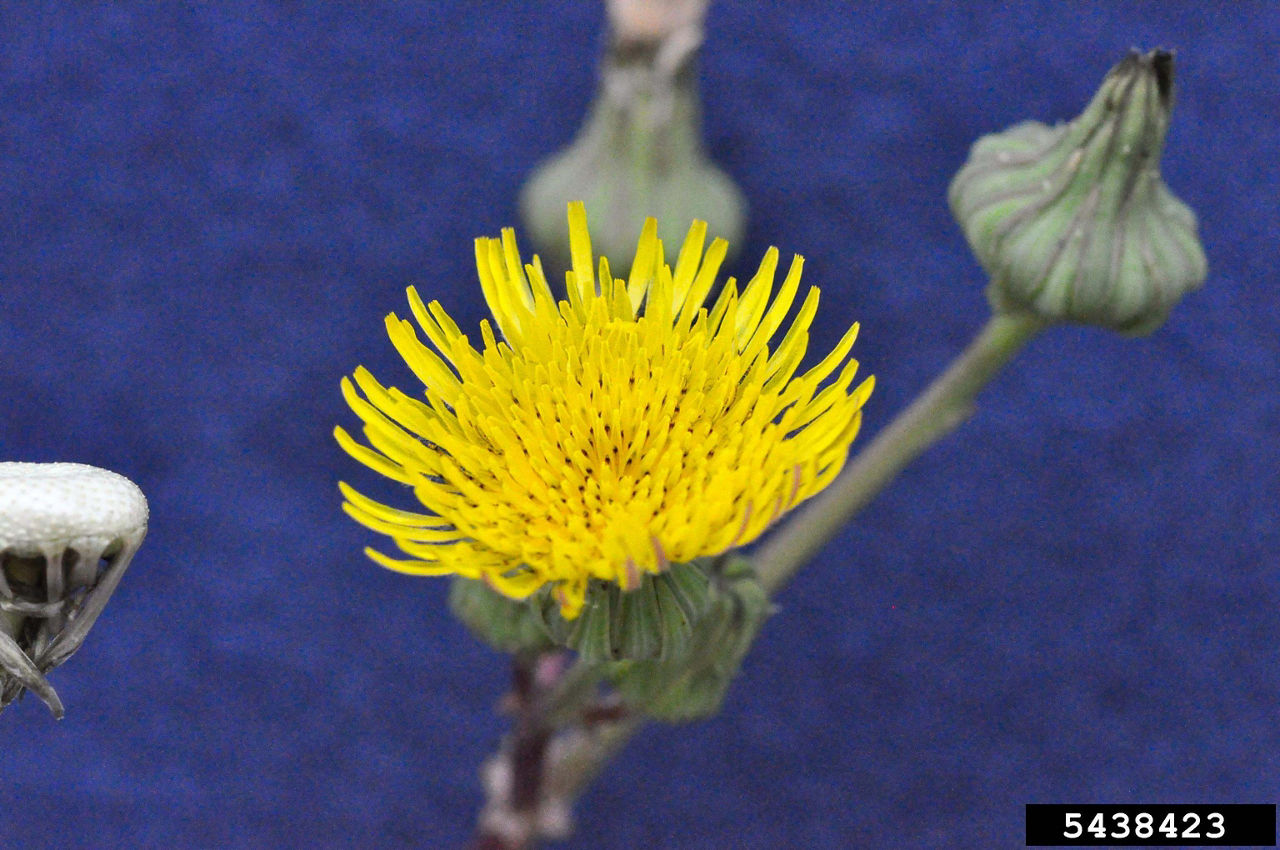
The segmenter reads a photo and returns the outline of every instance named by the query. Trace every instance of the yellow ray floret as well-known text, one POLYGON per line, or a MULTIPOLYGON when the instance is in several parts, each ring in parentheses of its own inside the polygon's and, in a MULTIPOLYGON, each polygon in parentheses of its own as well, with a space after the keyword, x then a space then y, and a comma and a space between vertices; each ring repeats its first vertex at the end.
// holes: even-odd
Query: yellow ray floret
POLYGON ((818 303, 818 289, 810 288, 793 322, 776 345, 772 344, 797 296, 803 260, 796 256, 780 289, 773 294, 779 252, 771 248, 742 293, 731 277, 711 307, 705 305, 727 246, 717 238, 704 253, 706 225, 695 221, 672 269, 666 263, 654 220, 646 221, 628 278, 613 278, 607 260, 593 258, 583 206, 569 205, 572 269, 566 273, 566 299, 555 299, 538 260, 523 265, 510 228, 498 239, 476 239, 476 261, 483 292, 498 329, 482 321, 477 349, 436 301, 425 305, 412 287, 407 291, 414 324, 393 314, 386 319, 390 341, 427 388, 419 399, 382 385, 363 367, 342 383, 344 396, 363 424, 364 444, 337 427, 335 438, 356 460, 413 489, 424 513, 393 509, 342 485, 346 513, 373 531, 389 536, 408 558, 393 558, 369 549, 370 558, 391 569, 418 575, 456 574, 480 580, 518 600, 549 584, 566 618, 578 615, 590 577, 634 588, 643 574, 750 543, 786 512, 827 485, 843 466, 874 379, 852 384, 857 363, 848 356, 858 329, 856 323, 827 357, 797 377, 818 303))

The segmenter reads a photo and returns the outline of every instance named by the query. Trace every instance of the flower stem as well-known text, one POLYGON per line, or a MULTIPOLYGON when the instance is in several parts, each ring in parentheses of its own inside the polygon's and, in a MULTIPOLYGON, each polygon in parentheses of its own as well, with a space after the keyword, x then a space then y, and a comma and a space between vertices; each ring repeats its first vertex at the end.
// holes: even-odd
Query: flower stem
POLYGON ((603 767, 643 726, 645 721, 640 716, 630 715, 617 720, 600 724, 569 741, 562 754, 552 768, 547 782, 549 789, 564 801, 571 802, 582 793, 603 767))
POLYGON ((1029 315, 998 314, 991 318, 961 355, 928 388, 888 425, 845 469, 825 490, 799 511, 752 555, 762 584, 771 595, 781 587, 909 463, 968 418, 973 413, 975 396, 1045 323, 1029 315))
MULTIPOLYGON (((609 719, 609 727, 628 721, 626 714, 613 721, 618 706, 600 706, 596 688, 602 672, 599 665, 579 661, 570 665, 567 653, 556 651, 515 655, 513 659, 513 683, 507 703, 514 716, 513 729, 486 767, 487 800, 468 850, 533 850, 544 837, 559 837, 569 826, 555 806, 568 794, 575 795, 592 776, 573 771, 569 787, 560 777, 558 751, 572 752, 580 743, 581 734, 562 744, 566 730, 576 731, 587 727, 586 720, 597 713, 609 719)), ((590 738, 607 750, 607 737, 590 738)))

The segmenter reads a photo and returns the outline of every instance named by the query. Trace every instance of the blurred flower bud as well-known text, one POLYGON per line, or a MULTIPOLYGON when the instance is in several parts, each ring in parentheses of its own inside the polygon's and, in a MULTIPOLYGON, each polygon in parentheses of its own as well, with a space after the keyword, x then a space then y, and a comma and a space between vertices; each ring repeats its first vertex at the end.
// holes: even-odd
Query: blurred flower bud
POLYGON ((123 475, 86 465, 69 463, 22 463, 0 462, 0 709, 29 689, 42 698, 57 718, 63 715, 62 703, 44 675, 76 652, 105 605, 146 534, 149 508, 141 490, 123 475))
POLYGON ((1208 271, 1193 212, 1167 189, 1159 174, 1159 162, 1169 124, 1173 98, 1173 56, 1165 51, 1132 52, 1110 71, 1086 111, 1069 124, 1050 127, 1037 122, 1026 122, 978 140, 948 191, 951 208, 979 261, 992 278, 987 292, 994 310, 1005 313, 1029 313, 1049 321, 1068 321, 1098 325, 1133 334, 1147 334, 1161 325, 1182 296, 1202 285, 1208 271))
POLYGON ((602 68, 600 85, 588 119, 571 145, 539 166, 520 192, 520 212, 525 226, 545 265, 566 268, 571 264, 568 237, 563 225, 566 203, 582 199, 592 224, 592 241, 597 253, 628 268, 635 252, 634 223, 654 216, 663 243, 679 245, 684 236, 681 223, 696 219, 708 222, 709 236, 726 238, 731 246, 741 245, 745 222, 745 201, 731 179, 711 162, 703 149, 694 61, 703 37, 702 24, 707 0, 611 0, 612 42, 602 68))

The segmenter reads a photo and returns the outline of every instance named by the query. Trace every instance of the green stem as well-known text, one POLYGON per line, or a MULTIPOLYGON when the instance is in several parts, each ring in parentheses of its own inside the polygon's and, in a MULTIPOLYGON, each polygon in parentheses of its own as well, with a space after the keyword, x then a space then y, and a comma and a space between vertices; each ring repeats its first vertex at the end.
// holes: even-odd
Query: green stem
POLYGON ((975 396, 1027 342, 1046 325, 1039 319, 1025 315, 997 315, 991 318, 962 354, 909 407, 895 418, 845 469, 822 493, 815 497, 752 555, 763 586, 772 595, 781 587, 916 457, 967 419, 973 413, 975 396))

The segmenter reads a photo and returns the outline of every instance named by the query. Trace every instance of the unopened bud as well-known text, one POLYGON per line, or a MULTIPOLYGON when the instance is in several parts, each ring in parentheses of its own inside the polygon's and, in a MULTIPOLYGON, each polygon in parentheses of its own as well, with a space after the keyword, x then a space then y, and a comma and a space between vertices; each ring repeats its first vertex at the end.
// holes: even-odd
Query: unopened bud
POLYGON ((1173 100, 1173 58, 1169 52, 1131 53, 1110 71, 1087 109, 1071 123, 1052 127, 1030 121, 979 139, 948 191, 951 207, 979 261, 991 277, 988 296, 997 313, 1030 313, 1048 321, 1066 321, 1098 325, 1133 334, 1145 334, 1160 326, 1183 296, 1202 285, 1208 271, 1193 211, 1170 192, 1160 177, 1159 163, 1169 124, 1173 100))
POLYGON ((615 2, 610 9, 615 32, 602 69, 599 88, 588 118, 571 145, 540 165, 520 191, 520 216, 547 267, 569 267, 569 241, 563 225, 566 203, 581 199, 592 222, 592 242, 598 253, 627 268, 636 251, 634 224, 651 216, 659 221, 659 237, 668 245, 680 245, 684 235, 681 223, 696 219, 708 222, 710 236, 726 238, 731 246, 741 245, 745 224, 745 200, 733 181, 708 158, 703 146, 694 64, 701 42, 706 0, 615 2))

